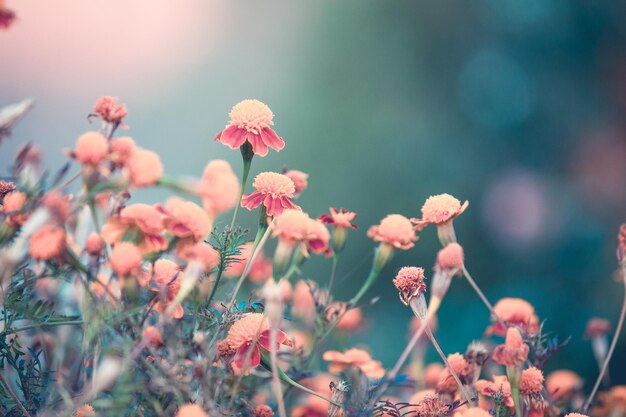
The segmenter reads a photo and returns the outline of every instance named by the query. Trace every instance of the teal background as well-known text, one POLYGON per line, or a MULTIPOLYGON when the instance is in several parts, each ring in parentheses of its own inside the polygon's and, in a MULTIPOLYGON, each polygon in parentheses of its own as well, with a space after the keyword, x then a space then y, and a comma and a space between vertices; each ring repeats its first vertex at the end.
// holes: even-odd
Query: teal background
MULTIPOLYGON (((20 17, 12 31, 0 33, 0 103, 6 104, 30 95, 38 100, 35 108, 0 150, 0 168, 4 174, 19 146, 31 140, 41 145, 48 167, 60 166, 65 160, 61 150, 72 146, 79 134, 90 128, 85 118, 99 94, 116 95, 130 108, 127 133, 143 146, 159 152, 169 175, 199 175, 209 159, 224 158, 240 172, 240 155, 211 140, 224 127, 230 107, 243 98, 259 98, 275 112, 275 129, 287 142, 285 150, 254 161, 253 173, 287 166, 310 173, 310 186, 298 202, 315 217, 331 206, 346 207, 359 213, 359 230, 351 234, 339 271, 339 293, 348 298, 367 273, 373 245, 364 233, 389 212, 418 218, 421 205, 429 195, 447 192, 471 203, 468 209, 455 223, 459 239, 465 248, 467 265, 491 301, 507 296, 519 296, 531 301, 548 329, 573 340, 547 364, 548 368, 570 367, 591 380, 597 374, 589 343, 581 338, 586 320, 597 315, 615 320, 621 301, 621 286, 614 281, 616 230, 626 218, 626 56, 625 3, 618 2, 482 0, 473 2, 443 1, 411 1, 151 2, 127 15, 125 1, 94 1, 89 9, 75 1, 60 1, 52 6, 33 1, 9 2, 20 17)), ((438 247, 434 228, 424 230, 413 250, 398 253, 369 296, 381 295, 379 303, 367 309, 369 325, 352 342, 369 344, 374 355, 390 366, 402 350, 411 313, 399 303, 391 281, 395 269, 405 265, 422 266, 430 272, 438 247)), ((479 338, 488 323, 488 313, 465 281, 455 280, 441 309, 438 334, 442 347, 449 352, 462 351, 472 339, 479 338)), ((620 341, 612 372, 615 381, 625 383, 626 345, 620 341)), ((331 264, 315 260, 306 267, 306 277, 325 281, 331 264)), ((164 190, 154 190, 140 196, 155 201, 165 198, 164 190)), ((244 212, 244 221, 251 227, 256 217, 244 212)))

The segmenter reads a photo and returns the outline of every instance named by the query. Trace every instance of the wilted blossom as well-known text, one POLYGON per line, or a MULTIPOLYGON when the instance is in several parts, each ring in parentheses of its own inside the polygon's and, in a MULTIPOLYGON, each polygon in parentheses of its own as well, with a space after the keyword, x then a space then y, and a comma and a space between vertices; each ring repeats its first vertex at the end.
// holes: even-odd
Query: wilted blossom
POLYGON ((511 366, 516 366, 525 362, 528 356, 529 349, 528 345, 523 342, 522 336, 518 328, 510 327, 507 330, 505 343, 496 347, 493 354, 493 360, 502 365, 511 366))
POLYGON ((516 326, 523 330, 532 333, 538 330, 539 320, 535 313, 534 307, 525 300, 518 298, 507 298, 500 299, 494 306, 494 312, 500 321, 495 321, 488 331, 500 335, 505 335, 507 326, 516 326), (502 323, 506 326, 505 328, 502 323))
POLYGON ((426 289, 426 286, 424 282, 424 272, 423 268, 415 267, 403 267, 398 272, 396 276, 393 280, 393 282, 399 292, 400 298, 404 305, 408 305, 413 297, 418 297, 424 293, 426 289))
POLYGON ((126 106, 122 104, 123 105, 116 104, 118 97, 102 96, 96 102, 93 110, 93 114, 101 119, 105 122, 117 125, 123 124, 122 123, 123 118, 127 116, 128 112, 126 106))

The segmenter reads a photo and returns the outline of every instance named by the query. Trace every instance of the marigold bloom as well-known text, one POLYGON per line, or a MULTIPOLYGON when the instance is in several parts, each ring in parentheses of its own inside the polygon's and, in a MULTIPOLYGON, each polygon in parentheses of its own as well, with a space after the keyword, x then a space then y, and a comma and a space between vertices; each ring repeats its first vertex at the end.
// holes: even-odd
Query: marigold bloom
POLYGON ((548 374, 545 383, 546 389, 554 401, 568 398, 574 393, 580 390, 583 386, 583 382, 579 375, 572 371, 568 370, 557 370, 548 374))
POLYGON ((450 221, 465 211, 469 203, 466 201, 461 205, 459 200, 448 194, 441 194, 432 196, 427 199, 421 209, 422 215, 422 219, 411 219, 420 229, 429 224, 441 225, 450 221))
POLYGON ((393 281, 394 284, 399 292, 400 298, 404 305, 408 305, 414 297, 418 297, 426 291, 426 286, 424 282, 424 268, 407 266, 400 269, 393 281))
POLYGON ((164 225, 169 232, 180 238, 190 238, 195 241, 201 240, 209 234, 213 227, 212 222, 207 213, 198 205, 190 201, 186 201, 177 197, 170 197, 167 201, 163 211, 166 216, 164 220, 164 225))
POLYGON ((7 217, 7 223, 15 225, 20 225, 24 223, 28 217, 28 213, 22 213, 27 201, 27 197, 25 193, 17 191, 13 191, 5 195, 2 201, 2 211, 7 217))
POLYGON ((162 176, 164 169, 160 159, 159 155, 152 151, 143 149, 137 149, 128 160, 126 165, 130 176, 130 182, 133 187, 140 188, 154 185, 162 176))
MULTIPOLYGON (((466 383, 472 371, 471 367, 462 354, 458 353, 454 353, 447 356, 448 363, 452 369, 457 375, 462 383, 466 383)), ((437 388, 437 392, 443 392, 451 394, 455 392, 458 388, 458 387, 448 368, 445 368, 441 373, 437 388)))
POLYGON ((528 396, 535 396, 540 394, 543 388, 544 377, 542 371, 535 367, 530 367, 522 371, 519 385, 521 393, 528 396))
POLYGON ((311 219, 309 221, 309 232, 308 236, 306 240, 307 248, 314 253, 319 254, 324 254, 328 255, 332 253, 329 246, 330 237, 330 233, 323 223, 317 220, 311 219))
POLYGON ((418 391, 414 394, 413 394, 409 400, 410 405, 411 404, 417 404, 423 400, 427 397, 436 395, 436 391, 431 388, 427 388, 429 389, 423 389, 418 391))
POLYGON ((281 215, 277 216, 273 224, 272 236, 278 238, 285 243, 293 245, 309 237, 310 231, 310 219, 307 213, 294 209, 288 209, 283 211, 281 215))
POLYGON ((77 408, 76 413, 73 415, 76 417, 93 417, 95 416, 95 412, 94 408, 90 405, 89 404, 85 404, 77 408))
MULTIPOLYGON (((261 313, 252 313, 244 316, 234 323, 229 330, 227 338, 225 340, 231 350, 236 352, 235 361, 235 365, 240 368, 244 368, 246 356, 250 355, 250 360, 249 365, 254 368, 260 364, 260 347, 268 351, 271 349, 270 340, 270 327, 266 317, 261 313)), ((291 346, 291 342, 285 333, 278 329, 277 334, 277 349, 281 345, 291 346)))
POLYGON ((506 376, 500 375, 495 375, 492 377, 492 381, 485 380, 481 380, 477 381, 475 385, 478 392, 489 397, 501 391, 504 396, 504 403, 506 406, 511 408, 514 407, 514 401, 511 395, 511 386, 506 376))
POLYGON ((66 246, 66 235, 64 229, 55 225, 48 224, 36 231, 29 239, 29 253, 35 260, 50 260, 59 257, 63 252, 66 246))
POLYGON ((272 217, 280 215, 286 209, 299 209, 300 207, 296 205, 290 200, 294 198, 295 188, 293 181, 287 176, 273 172, 263 172, 256 176, 252 186, 257 190, 255 192, 243 196, 241 202, 241 206, 249 210, 253 210, 263 204, 267 211, 267 215, 272 217))
POLYGON ((120 277, 137 274, 140 270, 141 264, 143 260, 140 250, 137 246, 129 242, 121 242, 114 245, 109 258, 109 262, 112 270, 120 277))
POLYGON ((223 160, 215 160, 209 162, 205 168, 201 179, 197 187, 198 192, 202 199, 204 209, 212 216, 216 216, 233 208, 239 202, 240 184, 238 179, 228 162, 223 160))
POLYGON ((74 156, 81 164, 95 166, 97 165, 106 158, 109 152, 109 142, 100 132, 87 132, 79 137, 76 143, 74 151, 74 156))
POLYGON ((585 337, 590 339, 596 337, 600 337, 606 335, 610 331, 611 325, 609 320, 601 318, 592 318, 588 320, 585 332, 585 337))
POLYGON ((130 137, 121 137, 115 138, 110 141, 110 152, 109 157, 112 162, 117 165, 121 166, 125 166, 128 162, 134 153, 138 148, 136 145, 134 140, 130 137))
MULTIPOLYGON (((166 259, 159 259, 154 263, 153 274, 152 278, 156 285, 155 291, 160 293, 160 296, 154 307, 155 310, 162 314, 164 313, 169 305, 176 297, 181 287, 182 279, 182 273, 179 266, 175 263, 166 259)), ((177 304, 171 315, 173 319, 180 319, 184 316, 184 311, 181 304, 177 304)))
POLYGON ((301 171, 297 170, 289 170, 283 174, 291 179, 294 184, 295 190, 295 195, 298 196, 308 187, 308 179, 309 175, 301 171))
POLYGON ((418 416, 423 417, 443 417, 451 415, 452 411, 452 406, 443 401, 440 396, 435 394, 436 395, 427 395, 416 405, 415 410, 418 416))
POLYGON ((104 247, 104 242, 101 236, 95 232, 91 232, 86 239, 84 251, 90 255, 99 255, 104 247))
POLYGON ((473 407, 466 410, 460 414, 460 417, 491 417, 491 414, 483 409, 479 407, 473 407))
POLYGON ((254 411, 254 416, 257 417, 274 417, 274 411, 268 405, 262 404, 256 407, 254 411))
POLYGON ((127 236, 133 236, 143 254, 147 254, 161 251, 167 248, 167 243, 162 234, 164 227, 165 215, 156 207, 141 203, 130 205, 121 210, 119 215, 110 218, 104 225, 102 229, 102 237, 107 243, 112 244, 119 242, 127 236))
POLYGON ((352 348, 342 353, 342 352, 332 350, 330 351, 326 351, 323 355, 323 359, 331 363, 329 366, 329 371, 333 373, 338 373, 349 367, 353 366, 357 368, 365 375, 370 378, 375 379, 382 378, 385 374, 385 370, 382 366, 382 362, 373 360, 369 353, 363 350, 355 348, 352 348))
POLYGON ((319 220, 326 224, 330 224, 337 228, 348 228, 357 229, 358 227, 351 222, 358 216, 355 212, 352 212, 342 208, 338 210, 331 207, 329 210, 331 214, 323 214, 319 216, 319 220))
POLYGON ((494 305, 494 313, 506 326, 504 328, 500 322, 495 322, 489 330, 499 335, 504 335, 506 332, 506 327, 512 326, 516 326, 528 332, 535 332, 538 328, 538 319, 536 315, 533 306, 525 300, 518 298, 503 298, 494 305))
POLYGON ((432 363, 427 366, 424 371, 424 383, 426 387, 433 389, 437 387, 438 383, 441 378, 441 375, 445 368, 444 364, 438 363, 432 363))
POLYGON ((455 242, 452 242, 447 245, 438 252, 437 257, 437 267, 443 270, 459 271, 463 269, 464 261, 464 252, 462 246, 455 242))
POLYGON ((195 404, 188 403, 181 406, 177 412, 176 417, 209 417, 208 415, 199 405, 195 404))
POLYGON ((407 250, 414 246, 414 242, 418 239, 409 219, 404 216, 397 214, 390 214, 383 219, 379 225, 371 226, 367 233, 367 235, 375 241, 387 244, 395 248, 407 250))
POLYGON ((216 250, 209 244, 203 241, 195 242, 184 240, 177 244, 176 249, 176 256, 179 258, 188 262, 196 261, 202 264, 205 272, 213 269, 218 265, 220 256, 219 252, 216 250))
POLYGON ((524 342, 521 334, 518 328, 514 327, 507 328, 505 343, 496 347, 493 353, 493 358, 498 364, 509 366, 516 366, 525 362, 528 356, 529 348, 524 342))
POLYGON ((163 341, 159 329, 154 326, 148 326, 143 329, 142 336, 143 340, 150 346, 159 347, 163 345, 163 341))
POLYGON ((232 109, 229 115, 230 120, 225 129, 216 136, 215 140, 220 141, 232 149, 240 148, 246 142, 250 143, 254 154, 264 157, 268 152, 268 147, 278 151, 284 148, 285 143, 282 138, 277 135, 271 127, 273 124, 273 114, 269 107, 260 101, 256 100, 246 99, 236 104, 232 109))
POLYGON ((104 121, 109 123, 116 124, 122 123, 122 119, 127 116, 128 112, 125 105, 120 105, 116 104, 118 97, 102 96, 96 102, 93 110, 94 114, 104 121))

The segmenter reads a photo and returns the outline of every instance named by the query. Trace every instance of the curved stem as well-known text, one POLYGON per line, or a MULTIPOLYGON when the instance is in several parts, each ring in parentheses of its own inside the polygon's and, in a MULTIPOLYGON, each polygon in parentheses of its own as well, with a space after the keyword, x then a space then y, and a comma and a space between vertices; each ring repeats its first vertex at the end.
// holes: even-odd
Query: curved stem
POLYGON ((1 372, 0 373, 0 383, 12 398, 24 416, 28 417, 32 417, 31 415, 26 409, 15 393, 12 390, 5 379, 1 372))
POLYGON ((623 262, 622 269, 622 276, 624 287, 624 297, 618 323, 613 336, 611 344, 603 363, 602 368, 597 378, 593 388, 583 407, 583 412, 587 412, 598 390, 605 373, 606 373, 611 358, 613 354, 626 317, 626 262, 623 262))
POLYGON ((378 277, 380 271, 374 268, 372 268, 366 280, 356 295, 350 300, 350 304, 357 304, 360 300, 365 294, 378 277))

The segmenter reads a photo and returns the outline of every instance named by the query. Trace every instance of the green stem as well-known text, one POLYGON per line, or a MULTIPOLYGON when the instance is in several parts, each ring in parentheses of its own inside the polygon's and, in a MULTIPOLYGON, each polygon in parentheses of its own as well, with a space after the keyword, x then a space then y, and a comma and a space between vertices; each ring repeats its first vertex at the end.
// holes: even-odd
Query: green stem
POLYGON ((354 297, 350 300, 350 304, 357 304, 377 279, 381 271, 373 267, 370 272, 364 283, 360 289, 354 297))
POLYGON ((513 399, 515 407, 516 416, 523 417, 521 412, 520 397, 520 391, 519 386, 512 386, 511 389, 511 395, 513 399))
POLYGON ((214 284, 209 297, 206 304, 210 309, 211 302, 215 294, 224 270, 224 265, 222 264, 218 270, 214 284))
POLYGON ((241 181, 240 192, 237 205, 235 206, 230 228, 233 229, 235 225, 241 204, 241 200, 243 196, 245 188, 249 174, 251 166, 251 157, 248 161, 244 156, 243 165, 243 172, 241 181))
POLYGON ((328 292, 329 298, 332 294, 332 291, 334 284, 336 274, 337 266, 339 258, 339 254, 334 252, 333 257, 332 266, 330 278, 328 288, 328 292))
POLYGON ((44 328, 57 326, 68 325, 78 325, 85 324, 85 321, 81 320, 72 320, 68 321, 47 322, 30 325, 22 327, 21 328, 5 332, 0 332, 0 334, 12 334, 21 332, 37 328, 44 328))

